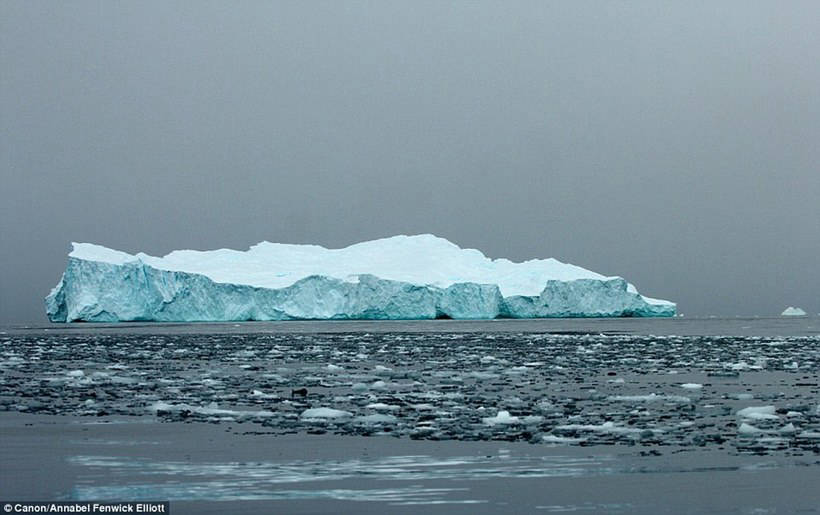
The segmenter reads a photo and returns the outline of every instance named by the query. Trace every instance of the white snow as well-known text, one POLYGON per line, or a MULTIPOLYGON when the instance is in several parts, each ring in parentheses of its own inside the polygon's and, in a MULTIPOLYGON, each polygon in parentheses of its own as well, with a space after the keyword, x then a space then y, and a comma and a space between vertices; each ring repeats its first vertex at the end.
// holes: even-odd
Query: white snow
POLYGON ((781 314, 781 316, 806 316, 807 314, 802 308, 789 306, 781 314))
MULTIPOLYGON (((329 249, 319 246, 261 242, 244 251, 225 249, 208 251, 176 250, 161 258, 142 253, 133 255, 88 243, 74 243, 69 257, 118 265, 139 261, 157 269, 202 274, 219 283, 239 284, 276 289, 287 287, 308 276, 320 275, 357 283, 359 274, 371 274, 383 279, 445 288, 455 283, 497 284, 503 296, 521 295, 538 296, 544 288, 546 280, 607 279, 601 274, 553 259, 534 259, 519 263, 502 258, 492 260, 476 249, 463 249, 445 239, 428 234, 410 236, 402 235, 360 243, 338 249, 329 249)), ((671 302, 643 297, 650 304, 671 306, 671 302)), ((637 292, 631 284, 628 290, 637 292)))
POLYGON ((120 265, 139 260, 136 256, 95 244, 87 243, 80 243, 72 242, 73 250, 69 256, 90 261, 94 261, 120 265))

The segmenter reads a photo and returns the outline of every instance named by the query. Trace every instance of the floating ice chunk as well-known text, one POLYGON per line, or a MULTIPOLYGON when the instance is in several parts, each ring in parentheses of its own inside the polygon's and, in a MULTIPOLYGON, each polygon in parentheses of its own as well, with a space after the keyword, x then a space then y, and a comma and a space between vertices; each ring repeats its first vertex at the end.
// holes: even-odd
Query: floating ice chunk
POLYGON ((687 389, 692 389, 694 390, 703 388, 703 385, 698 383, 685 383, 680 385, 682 388, 687 389))
POLYGON ((658 395, 653 393, 646 395, 625 395, 609 396, 607 399, 611 401, 638 402, 647 402, 662 401, 684 403, 692 402, 690 398, 685 396, 669 395, 658 395))
POLYGON ((755 407, 749 407, 742 409, 737 412, 738 416, 749 419, 762 420, 770 419, 775 420, 779 418, 775 413, 775 406, 759 406, 755 407))
POLYGON ((519 417, 515 416, 511 416, 509 412, 505 410, 500 410, 495 417, 488 417, 482 419, 485 424, 490 425, 501 425, 516 424, 520 422, 519 417))
POLYGON ((742 423, 738 429, 738 433, 743 434, 758 434, 764 431, 752 425, 746 423, 742 423))
POLYGON ((780 433, 789 434, 791 434, 796 432, 796 428, 793 423, 790 423, 785 426, 779 430, 780 433))
POLYGON ((366 408, 375 410, 380 411, 385 411, 383 410, 392 411, 399 410, 401 406, 395 405, 389 405, 385 403, 371 403, 366 406, 366 408))
POLYGON ((362 392, 367 390, 370 388, 364 383, 354 383, 351 387, 351 389, 355 392, 362 392))
POLYGON ((811 439, 820 439, 820 432, 816 432, 804 431, 797 435, 798 438, 811 439))
POLYGON ((378 380, 373 383, 369 386, 373 389, 378 390, 383 390, 387 388, 387 386, 385 382, 381 380, 378 380))
POLYGON ((611 420, 599 425, 585 424, 569 424, 556 426, 556 430, 586 431, 607 433, 622 434, 633 434, 642 432, 643 429, 618 426, 611 420))
POLYGON ((546 443, 555 444, 571 444, 578 443, 582 442, 586 440, 585 438, 577 438, 557 436, 551 434, 547 434, 542 437, 542 441, 546 443))
POLYGON ((485 380, 491 379, 495 379, 501 376, 498 374, 492 372, 478 371, 474 371, 467 374, 466 375, 473 378, 485 380))
POLYGON ((326 367, 326 369, 330 372, 337 372, 343 370, 343 367, 332 364, 328 364, 326 367))
POLYGON ((397 418, 395 416, 387 414, 370 414, 372 415, 360 416, 355 419, 357 423, 370 424, 393 424, 397 422, 397 418))
POLYGON ((762 437, 757 439, 758 444, 759 443, 768 444, 779 444, 787 441, 785 440, 787 439, 780 437, 773 436, 769 436, 767 437, 762 437))
POLYGON ((789 306, 781 314, 781 316, 806 316, 807 314, 802 308, 789 306))
POLYGON ((65 374, 69 377, 76 378, 83 377, 85 374, 83 370, 71 370, 73 371, 69 371, 65 374))
POLYGON ((26 361, 20 356, 16 355, 11 355, 9 358, 3 361, 0 361, 0 364, 5 365, 14 365, 22 363, 26 361))
POLYGON ((300 417, 304 419, 334 419, 351 417, 353 414, 347 411, 334 409, 325 407, 321 407, 319 408, 313 408, 303 411, 300 417))
POLYGON ((759 370, 763 368, 762 366, 757 364, 753 365, 745 362, 739 362, 737 363, 728 363, 724 365, 726 369, 727 368, 734 371, 747 370, 759 370))
POLYGON ((511 397, 503 400, 503 406, 511 408, 519 408, 526 405, 526 404, 521 398, 517 397, 511 397))
POLYGON ((262 399, 266 399, 279 398, 279 396, 275 394, 268 394, 259 390, 255 389, 251 391, 251 396, 254 397, 262 399))

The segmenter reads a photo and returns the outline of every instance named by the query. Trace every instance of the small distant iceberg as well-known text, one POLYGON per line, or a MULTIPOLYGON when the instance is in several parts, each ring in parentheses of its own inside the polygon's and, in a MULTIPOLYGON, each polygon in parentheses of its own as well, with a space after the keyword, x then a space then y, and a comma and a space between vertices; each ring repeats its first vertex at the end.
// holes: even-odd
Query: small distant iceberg
POLYGON ((781 314, 781 316, 806 316, 807 314, 802 308, 789 306, 781 314))

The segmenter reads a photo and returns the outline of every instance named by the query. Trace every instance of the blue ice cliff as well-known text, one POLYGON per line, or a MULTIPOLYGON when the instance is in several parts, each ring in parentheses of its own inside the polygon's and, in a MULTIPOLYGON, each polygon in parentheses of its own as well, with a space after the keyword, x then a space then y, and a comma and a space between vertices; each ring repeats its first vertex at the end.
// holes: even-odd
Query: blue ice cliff
POLYGON ((327 249, 319 246, 260 243, 247 250, 175 251, 161 258, 142 254, 132 255, 91 244, 74 242, 63 277, 45 300, 48 318, 54 322, 298 320, 302 319, 475 319, 564 317, 651 317, 674 316, 676 307, 671 302, 644 297, 621 277, 608 277, 552 259, 534 260, 518 263, 503 259, 489 259, 477 250, 463 249, 444 239, 429 235, 394 237, 365 242, 340 249, 327 249))

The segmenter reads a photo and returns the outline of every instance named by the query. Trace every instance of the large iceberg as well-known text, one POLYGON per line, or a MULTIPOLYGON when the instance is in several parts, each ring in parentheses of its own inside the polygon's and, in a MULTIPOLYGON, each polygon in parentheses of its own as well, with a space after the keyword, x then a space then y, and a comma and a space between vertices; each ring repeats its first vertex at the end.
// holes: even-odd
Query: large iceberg
POLYGON ((461 248, 447 240, 431 235, 393 237, 360 243, 341 249, 263 242, 247 250, 175 251, 161 258, 140 253, 133 255, 88 243, 74 243, 63 277, 46 299, 47 317, 53 322, 305 320, 310 319, 464 319, 580 317, 674 316, 675 303, 644 297, 621 277, 606 277, 586 269, 552 259, 534 260, 518 263, 505 259, 488 259, 479 250, 461 248))

